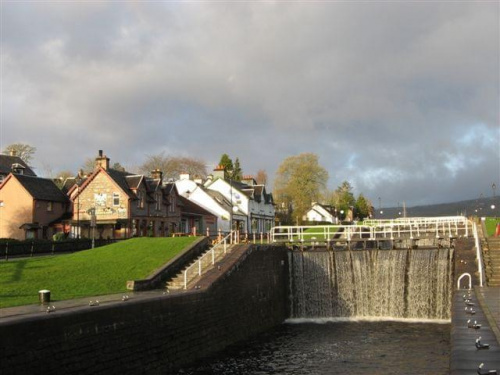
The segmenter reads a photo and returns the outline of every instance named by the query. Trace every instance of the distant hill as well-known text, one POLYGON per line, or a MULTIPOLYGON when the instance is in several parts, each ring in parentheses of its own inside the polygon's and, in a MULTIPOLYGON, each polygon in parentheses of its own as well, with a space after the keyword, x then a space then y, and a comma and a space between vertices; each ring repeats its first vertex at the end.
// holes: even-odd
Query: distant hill
MULTIPOLYGON (((500 196, 495 197, 481 198, 457 202, 437 204, 421 206, 406 207, 406 217, 425 217, 448 216, 455 216, 459 215, 470 216, 491 217, 493 216, 500 217, 500 196)), ((375 209, 375 219, 391 219, 401 217, 403 217, 403 207, 384 207, 381 209, 375 209), (384 211, 381 215, 380 211, 384 211)))

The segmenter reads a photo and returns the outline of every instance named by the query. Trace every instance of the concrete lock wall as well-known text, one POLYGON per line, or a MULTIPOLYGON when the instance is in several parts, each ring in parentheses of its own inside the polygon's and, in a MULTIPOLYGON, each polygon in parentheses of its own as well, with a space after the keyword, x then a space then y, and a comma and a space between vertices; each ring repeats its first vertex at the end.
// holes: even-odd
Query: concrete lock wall
POLYGON ((42 374, 46 373, 83 374, 123 374, 152 373, 165 374, 193 361, 215 353, 229 345, 282 323, 288 316, 287 296, 288 292, 288 262, 285 248, 246 245, 243 257, 235 264, 209 288, 145 299, 137 299, 113 304, 56 311, 50 314, 43 313, 4 321, 0 320, 0 374, 42 374))

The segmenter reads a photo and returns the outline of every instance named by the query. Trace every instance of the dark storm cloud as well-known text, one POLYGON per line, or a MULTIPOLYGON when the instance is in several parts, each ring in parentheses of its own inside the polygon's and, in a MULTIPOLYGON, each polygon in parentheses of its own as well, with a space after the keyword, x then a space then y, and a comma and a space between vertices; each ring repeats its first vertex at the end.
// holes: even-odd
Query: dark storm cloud
POLYGON ((146 155, 162 151, 203 158, 211 168, 224 152, 240 158, 245 174, 265 168, 271 177, 284 158, 303 152, 315 152, 329 172, 331 188, 346 180, 374 201, 424 203, 476 197, 494 182, 499 186, 499 6, 497 2, 440 2, 242 2, 167 2, 2 2, 2 146, 19 141, 36 145, 39 164, 51 164, 54 169, 75 169, 102 148, 113 160, 130 166, 141 164, 146 155))

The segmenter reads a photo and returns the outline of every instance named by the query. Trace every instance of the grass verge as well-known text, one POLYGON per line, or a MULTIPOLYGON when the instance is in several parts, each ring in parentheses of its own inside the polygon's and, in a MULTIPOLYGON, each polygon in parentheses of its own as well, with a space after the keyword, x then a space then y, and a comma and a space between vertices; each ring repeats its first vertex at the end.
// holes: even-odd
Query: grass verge
POLYGON ((38 303, 38 291, 42 289, 50 289, 52 301, 64 300, 83 297, 118 293, 126 291, 126 280, 143 279, 181 252, 184 248, 196 240, 196 237, 177 237, 175 238, 136 238, 94 249, 66 255, 52 256, 14 260, 0 263, 0 308, 38 303))
POLYGON ((500 218, 491 217, 487 217, 486 219, 485 217, 485 225, 487 233, 487 237, 492 236, 495 234, 497 224, 499 224, 500 222, 500 218))

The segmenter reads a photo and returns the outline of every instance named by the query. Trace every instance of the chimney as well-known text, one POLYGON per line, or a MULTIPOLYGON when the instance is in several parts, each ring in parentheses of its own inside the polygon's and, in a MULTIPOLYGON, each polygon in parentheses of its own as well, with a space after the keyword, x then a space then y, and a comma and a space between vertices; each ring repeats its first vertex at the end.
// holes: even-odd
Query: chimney
POLYGON ((96 168, 98 167, 102 167, 103 169, 108 170, 109 168, 109 163, 110 159, 105 156, 107 155, 104 155, 102 150, 99 150, 99 154, 97 158, 96 159, 96 168))
POLYGON ((10 151, 10 156, 17 156, 17 154, 16 150, 12 149, 10 151))
POLYGON ((181 173, 179 179, 180 180, 189 180, 190 178, 190 177, 189 173, 181 173))
POLYGON ((223 166, 219 165, 214 169, 214 171, 213 175, 214 179, 221 178, 221 179, 225 179, 225 171, 223 166))
POLYGON ((151 175, 154 180, 159 179, 161 184, 162 182, 162 180, 163 174, 161 170, 157 168, 158 169, 154 169, 156 170, 151 171, 151 175))
POLYGON ((242 182, 250 186, 252 186, 256 185, 256 183, 253 177, 254 176, 248 175, 243 176, 241 183, 242 182))

